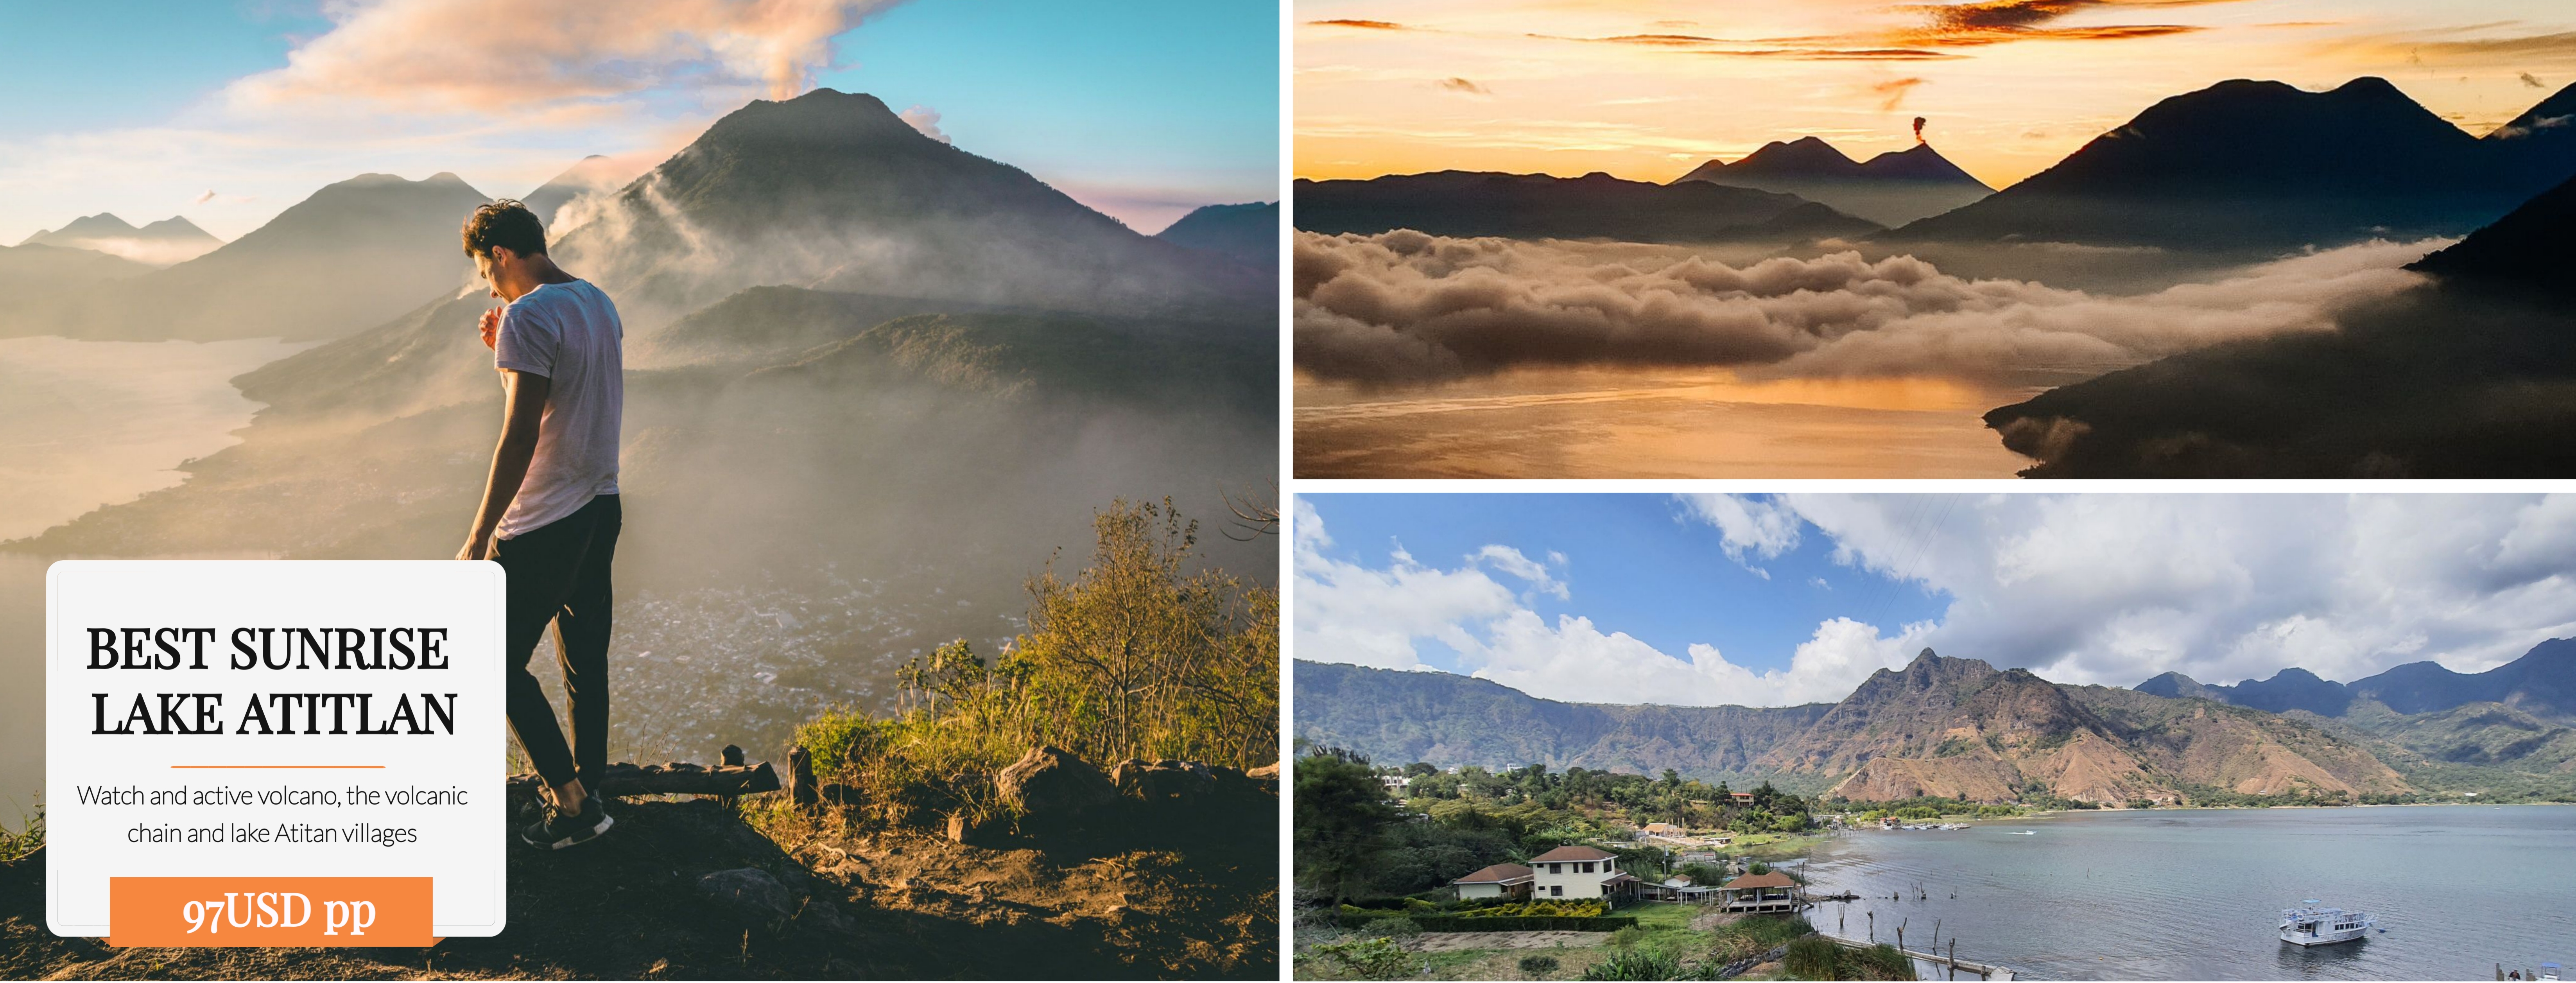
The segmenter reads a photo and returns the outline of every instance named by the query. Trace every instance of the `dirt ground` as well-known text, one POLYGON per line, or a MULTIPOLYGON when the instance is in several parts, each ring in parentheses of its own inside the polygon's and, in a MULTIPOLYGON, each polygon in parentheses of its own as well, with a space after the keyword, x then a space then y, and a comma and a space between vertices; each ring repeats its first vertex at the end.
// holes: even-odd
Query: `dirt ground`
POLYGON ((614 831, 594 843, 563 851, 512 854, 509 926, 500 936, 411 949, 117 949, 98 940, 57 938, 43 926, 42 853, 0 867, 0 979, 229 978, 567 979, 1140 978, 1275 979, 1278 973, 1276 841, 1233 843, 1214 837, 1139 847, 1105 844, 1087 850, 987 849, 909 831, 815 840, 783 849, 713 801, 625 803, 614 831), (747 866, 766 870, 800 898, 791 918, 748 920, 694 889, 703 874, 747 866))

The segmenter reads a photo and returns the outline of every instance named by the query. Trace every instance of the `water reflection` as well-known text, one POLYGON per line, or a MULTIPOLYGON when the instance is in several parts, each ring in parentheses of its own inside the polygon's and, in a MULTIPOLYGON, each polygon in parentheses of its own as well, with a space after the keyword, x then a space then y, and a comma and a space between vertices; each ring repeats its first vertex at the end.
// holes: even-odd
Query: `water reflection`
POLYGON ((1428 387, 1376 390, 1299 375, 1295 386, 1296 472, 1300 477, 2009 477, 2032 462, 2006 450, 1979 419, 1984 410, 2028 397, 2044 386, 1987 387, 1941 378, 1745 380, 1725 370, 1612 368, 1534 368, 1428 387))

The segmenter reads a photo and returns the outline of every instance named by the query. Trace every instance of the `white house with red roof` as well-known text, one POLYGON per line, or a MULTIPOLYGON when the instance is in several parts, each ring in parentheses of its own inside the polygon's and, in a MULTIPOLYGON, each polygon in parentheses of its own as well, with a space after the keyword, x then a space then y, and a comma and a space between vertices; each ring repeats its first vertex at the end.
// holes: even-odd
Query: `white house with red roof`
POLYGON ((1539 899, 1590 899, 1624 897, 1635 893, 1639 883, 1638 878, 1619 870, 1617 856, 1600 848, 1566 844, 1531 859, 1529 866, 1534 870, 1533 897, 1539 899))

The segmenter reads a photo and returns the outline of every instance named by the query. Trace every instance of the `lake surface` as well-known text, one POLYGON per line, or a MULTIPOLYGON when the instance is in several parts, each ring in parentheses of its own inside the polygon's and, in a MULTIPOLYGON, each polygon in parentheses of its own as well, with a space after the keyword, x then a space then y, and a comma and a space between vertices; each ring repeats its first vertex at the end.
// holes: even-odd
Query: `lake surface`
POLYGON ((96 508, 179 483, 185 476, 172 468, 188 459, 206 455, 238 442, 232 432, 246 425, 260 405, 242 396, 228 380, 246 371, 313 346, 262 339, 205 343, 81 341, 57 337, 0 338, 0 540, 32 536, 96 508))
POLYGON ((1937 918, 1943 940, 1956 936, 1959 959, 2011 967, 2023 978, 2186 980, 2489 980, 2497 964, 2529 971, 2542 962, 2576 961, 2576 805, 2113 812, 1989 822, 1964 831, 1852 832, 1830 841, 1813 856, 1807 872, 1817 889, 1860 893, 1862 901, 1823 904, 1809 916, 1821 930, 1864 938, 1873 912, 1878 939, 1890 942, 1903 922, 1909 948, 1928 949, 1937 918), (2306 949, 2277 940, 2278 911, 2307 899, 2376 914, 2383 933, 2360 942, 2306 949))
POLYGON ((2007 450, 1980 418, 1986 410, 2025 399, 2045 387, 1991 388, 1938 379, 1744 381, 1725 371, 1606 368, 1523 369, 1428 387, 1375 390, 1298 375, 1295 387, 1295 472, 1298 477, 1539 478, 1879 478, 1883 477, 2008 478, 2036 462, 2007 450))

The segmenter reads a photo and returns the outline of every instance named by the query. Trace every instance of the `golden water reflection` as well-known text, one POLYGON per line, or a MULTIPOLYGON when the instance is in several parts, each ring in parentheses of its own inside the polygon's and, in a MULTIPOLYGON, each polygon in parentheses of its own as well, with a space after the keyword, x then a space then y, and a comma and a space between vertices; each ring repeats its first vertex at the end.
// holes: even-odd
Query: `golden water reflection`
POLYGON ((1725 478, 2010 477, 2033 461, 2006 450, 1978 417, 1988 409, 2025 399, 2046 387, 1984 386, 1939 378, 1746 380, 1724 370, 1638 368, 1536 368, 1428 387, 1372 390, 1298 374, 1295 386, 1295 474, 1302 478, 1725 478))

